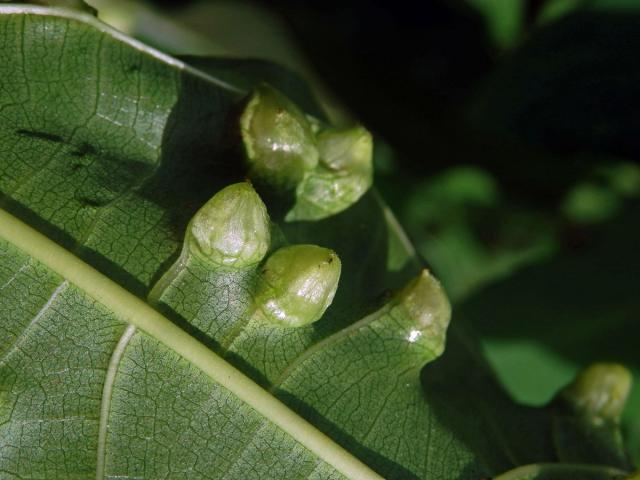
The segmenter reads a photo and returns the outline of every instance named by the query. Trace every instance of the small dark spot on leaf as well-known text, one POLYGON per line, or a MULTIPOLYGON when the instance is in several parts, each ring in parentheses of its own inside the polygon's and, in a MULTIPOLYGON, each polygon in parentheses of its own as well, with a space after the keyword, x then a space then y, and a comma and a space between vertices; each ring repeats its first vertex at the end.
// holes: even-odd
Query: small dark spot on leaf
POLYGON ((45 132, 28 130, 24 129, 19 129, 15 131, 18 135, 27 137, 32 138, 54 142, 63 142, 63 138, 58 135, 45 132))
POLYGON ((86 197, 79 197, 78 201, 88 207, 98 208, 104 206, 106 202, 100 201, 92 198, 86 197))
POLYGON ((97 153, 96 152, 95 148, 91 145, 85 142, 80 145, 80 146, 70 154, 76 157, 83 157, 87 155, 93 154, 97 153))

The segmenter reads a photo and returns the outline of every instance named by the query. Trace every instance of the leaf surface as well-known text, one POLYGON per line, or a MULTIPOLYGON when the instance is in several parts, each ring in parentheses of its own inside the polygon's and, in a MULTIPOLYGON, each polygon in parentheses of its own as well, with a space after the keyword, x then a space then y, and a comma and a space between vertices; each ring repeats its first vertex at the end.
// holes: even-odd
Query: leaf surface
POLYGON ((260 266, 238 269, 214 268, 192 258, 168 275, 179 256, 188 219, 219 189, 244 177, 244 166, 230 145, 245 86, 233 86, 116 33, 93 18, 65 10, 4 6, 0 10, 0 367, 0 472, 4 478, 334 478, 477 478, 535 461, 554 458, 548 440, 545 411, 515 407, 499 389, 472 343, 456 328, 443 361, 421 369, 442 352, 449 315, 446 298, 430 274, 420 272, 409 250, 397 255, 404 238, 374 191, 340 214, 315 222, 284 222, 278 204, 267 202, 280 234, 274 245, 312 243, 337 251, 344 269, 334 302, 318 323, 292 330, 263 323, 252 316, 253 288, 260 266), (525 444, 512 444, 523 430, 530 436, 525 444), (470 405, 483 413, 470 415, 470 405))

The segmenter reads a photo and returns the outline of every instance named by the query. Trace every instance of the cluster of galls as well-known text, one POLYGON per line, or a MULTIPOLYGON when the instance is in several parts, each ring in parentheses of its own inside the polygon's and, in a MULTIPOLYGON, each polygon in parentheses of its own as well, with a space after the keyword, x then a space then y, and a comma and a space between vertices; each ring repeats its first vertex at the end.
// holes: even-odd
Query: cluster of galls
POLYGON ((373 144, 371 134, 360 126, 344 129, 337 129, 324 125, 318 120, 305 114, 286 97, 267 85, 260 85, 253 93, 249 99, 240 120, 240 127, 250 176, 254 181, 266 184, 280 192, 295 192, 295 202, 285 219, 289 221, 322 219, 343 211, 358 200, 371 187, 373 175, 372 158, 373 144))
MULTIPOLYGON (((300 327, 319 320, 332 302, 338 287, 342 263, 335 251, 315 245, 290 245, 272 251, 271 244, 272 225, 265 205, 249 181, 228 186, 217 193, 195 214, 188 226, 182 255, 172 270, 183 268, 190 255, 215 268, 254 268, 258 275, 253 293, 254 316, 275 326, 300 327)), ((371 163, 372 143, 370 134, 361 127, 343 130, 322 126, 320 122, 304 114, 288 99, 270 87, 262 85, 250 96, 240 120, 250 179, 277 191, 295 191, 296 202, 285 218, 289 221, 320 219, 340 212, 358 200, 371 185, 372 171, 371 163)), ((402 319, 400 330, 406 330, 406 341, 424 346, 437 355, 441 352, 450 315, 449 303, 440 285, 427 271, 423 271, 390 301, 387 307, 394 310, 394 319, 402 319)), ((157 289, 161 290, 167 283, 161 280, 157 289)))
MULTIPOLYGON (((294 245, 283 247, 270 254, 260 269, 260 276, 255 293, 256 312, 270 322, 277 325, 297 327, 311 323, 319 319, 331 303, 337 289, 341 268, 341 263, 336 253, 331 250, 313 245, 294 245)), ((263 261, 269 250, 271 242, 271 226, 265 205, 249 183, 238 183, 226 187, 213 196, 196 214, 190 222, 185 240, 187 252, 217 266, 228 266, 240 268, 256 265, 263 261)))

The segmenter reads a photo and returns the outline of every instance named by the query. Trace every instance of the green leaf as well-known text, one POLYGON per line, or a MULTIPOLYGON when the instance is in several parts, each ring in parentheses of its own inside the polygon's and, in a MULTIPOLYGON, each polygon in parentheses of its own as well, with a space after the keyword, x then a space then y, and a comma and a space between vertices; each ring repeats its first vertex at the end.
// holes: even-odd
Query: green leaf
POLYGON ((514 45, 522 33, 524 21, 526 2, 522 0, 467 0, 468 3, 479 11, 482 15, 488 32, 494 42, 501 48, 508 48, 514 45))
POLYGON ((269 226, 262 201, 248 185, 236 185, 247 173, 233 142, 238 136, 238 113, 245 91, 155 51, 112 30, 91 17, 67 10, 0 6, 0 412, 0 472, 4 478, 379 478, 475 478, 494 475, 525 463, 555 460, 546 410, 517 407, 499 389, 473 343, 457 326, 442 359, 422 368, 442 353, 450 315, 448 301, 438 282, 411 259, 411 250, 388 210, 371 190, 342 212, 314 222, 285 222, 283 205, 265 195, 269 226), (281 300, 306 320, 295 329, 264 320, 264 303, 281 300), (303 277, 312 284, 296 289, 303 277))
POLYGON ((548 0, 543 6, 538 16, 537 20, 541 23, 545 23, 555 21, 575 12, 576 11, 583 11, 610 12, 633 13, 638 10, 638 3, 634 0, 548 0))

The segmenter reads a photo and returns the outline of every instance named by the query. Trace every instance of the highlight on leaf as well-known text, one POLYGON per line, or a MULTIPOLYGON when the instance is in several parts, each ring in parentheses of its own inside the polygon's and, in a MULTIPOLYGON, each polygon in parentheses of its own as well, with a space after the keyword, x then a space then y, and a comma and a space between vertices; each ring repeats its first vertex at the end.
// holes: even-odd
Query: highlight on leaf
POLYGON ((268 251, 270 244, 270 225, 266 207, 251 185, 245 181, 227 186, 214 195, 195 215, 189 223, 185 240, 190 252, 209 262, 220 265, 240 267, 259 263, 268 251))
POLYGON ((300 327, 318 321, 332 302, 337 289, 341 271, 341 262, 336 253, 331 250, 313 245, 294 245, 281 248, 269 257, 261 271, 261 277, 257 287, 255 299, 258 314, 266 321, 276 325, 288 327, 300 327))
POLYGON ((406 322, 406 337, 407 342, 425 347, 430 353, 437 357, 444 351, 446 334, 451 317, 451 307, 448 299, 440 283, 432 276, 428 270, 424 269, 418 276, 409 282, 399 294, 396 307, 397 311, 392 315, 395 320, 402 319, 406 322))

